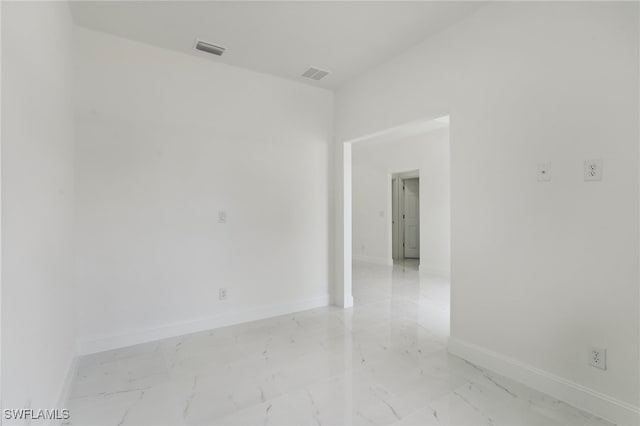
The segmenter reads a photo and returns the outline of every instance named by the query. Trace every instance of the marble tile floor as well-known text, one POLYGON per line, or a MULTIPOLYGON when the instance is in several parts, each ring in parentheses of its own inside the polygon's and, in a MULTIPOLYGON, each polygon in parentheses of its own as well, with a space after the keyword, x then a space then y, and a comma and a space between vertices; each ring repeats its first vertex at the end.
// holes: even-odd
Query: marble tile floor
POLYGON ((449 322, 449 286, 446 280, 418 274, 416 261, 404 261, 392 267, 355 263, 353 277, 355 308, 345 310, 329 307, 188 335, 87 356, 81 359, 68 404, 71 414, 69 425, 455 425, 603 425, 608 423, 559 401, 450 355, 446 351, 449 322))

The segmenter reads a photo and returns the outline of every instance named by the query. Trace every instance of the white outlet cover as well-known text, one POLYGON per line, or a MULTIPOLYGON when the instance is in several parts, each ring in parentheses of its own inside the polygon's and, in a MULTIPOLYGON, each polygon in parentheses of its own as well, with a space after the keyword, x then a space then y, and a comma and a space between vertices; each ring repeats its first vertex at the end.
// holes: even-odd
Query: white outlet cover
POLYGON ((602 181, 602 167, 603 167, 601 159, 595 159, 593 160, 586 160, 584 163, 584 181, 602 181))
POLYGON ((606 360, 607 356, 607 350, 603 348, 590 347, 589 350, 589 364, 594 367, 604 370, 608 369, 607 368, 606 360))
POLYGON ((551 165, 550 161, 545 163, 539 163, 538 166, 537 178, 538 182, 547 182, 551 181, 551 165))

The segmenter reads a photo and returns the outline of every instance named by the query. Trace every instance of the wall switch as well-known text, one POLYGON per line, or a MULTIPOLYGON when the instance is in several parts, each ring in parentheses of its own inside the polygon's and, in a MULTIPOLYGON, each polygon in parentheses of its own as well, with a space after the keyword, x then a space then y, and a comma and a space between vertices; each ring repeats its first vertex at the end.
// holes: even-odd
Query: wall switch
POLYGON ((606 349, 600 348, 591 347, 589 350, 589 364, 594 367, 599 368, 606 371, 606 349))
POLYGON ((225 288, 220 288, 219 291, 219 300, 226 300, 227 298, 227 289, 225 288))
POLYGON ((602 159, 596 159, 594 160, 588 160, 584 162, 584 181, 602 181, 602 159))
POLYGON ((551 181, 551 164, 552 163, 549 162, 545 163, 539 163, 538 165, 538 169, 537 178, 538 182, 546 182, 551 181))
POLYGON ((218 214, 218 223, 226 223, 227 221, 227 215, 225 211, 219 211, 218 214))

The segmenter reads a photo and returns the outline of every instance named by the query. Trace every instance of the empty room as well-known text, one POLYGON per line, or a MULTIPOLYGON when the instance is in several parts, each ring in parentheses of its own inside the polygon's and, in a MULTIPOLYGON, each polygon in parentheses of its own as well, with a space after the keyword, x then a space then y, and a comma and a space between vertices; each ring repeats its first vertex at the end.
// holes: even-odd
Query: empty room
POLYGON ((1 1, 1 188, 0 389, 1 425, 640 425, 640 3, 636 1, 507 2, 461 1, 9 1, 1 1))

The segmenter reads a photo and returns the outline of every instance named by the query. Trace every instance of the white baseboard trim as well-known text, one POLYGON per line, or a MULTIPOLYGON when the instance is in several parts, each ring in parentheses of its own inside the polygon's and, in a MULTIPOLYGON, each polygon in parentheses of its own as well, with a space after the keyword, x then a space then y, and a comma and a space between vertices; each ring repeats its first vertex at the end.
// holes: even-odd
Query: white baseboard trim
POLYGON ((342 307, 346 309, 354 306, 354 299, 352 295, 351 295, 347 297, 342 307))
POLYGON ((387 259, 378 257, 370 256, 359 254, 353 254, 351 258, 355 261, 370 263, 381 265, 389 266, 393 266, 393 260, 391 259, 387 259))
MULTIPOLYGON (((78 357, 74 355, 71 360, 63 383, 61 389, 59 393, 57 404, 54 408, 61 409, 68 409, 67 403, 71 392, 71 387, 73 380, 77 375, 78 363, 78 357)), ((51 425, 59 425, 65 420, 52 420, 52 423, 48 423, 51 425)))
POLYGON ((640 407, 622 401, 530 365, 494 352, 482 347, 454 338, 449 338, 448 352, 472 363, 524 384, 530 387, 604 419, 620 425, 640 425, 640 407))
POLYGON ((77 339, 77 351, 80 356, 134 345, 192 333, 278 316, 325 306, 329 305, 330 297, 327 295, 316 298, 231 312, 195 320, 163 325, 156 327, 125 333, 91 338, 77 339))

